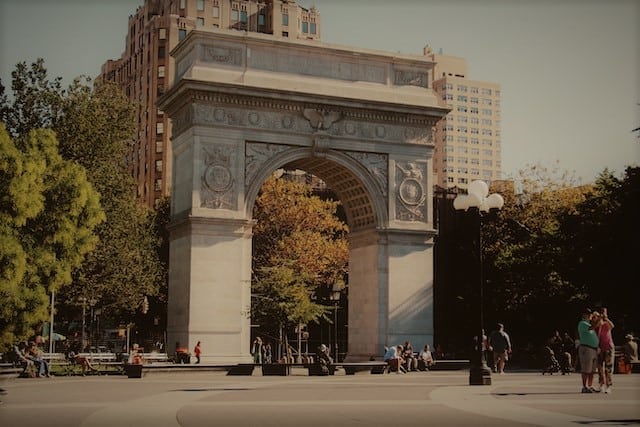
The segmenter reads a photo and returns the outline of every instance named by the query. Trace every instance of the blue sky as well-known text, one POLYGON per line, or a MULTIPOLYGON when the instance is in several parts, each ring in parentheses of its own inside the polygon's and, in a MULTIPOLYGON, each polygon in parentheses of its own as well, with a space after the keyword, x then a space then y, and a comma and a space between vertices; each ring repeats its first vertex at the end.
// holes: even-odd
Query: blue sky
MULTIPOLYGON (((630 132, 640 124, 640 2, 634 0, 395 0, 298 0, 305 7, 315 4, 321 14, 322 41, 335 44, 419 55, 428 43, 437 52, 467 58, 470 78, 498 83, 502 86, 502 118, 503 174, 508 177, 530 164, 536 163, 573 172, 583 183, 592 182, 605 167, 621 174, 627 165, 640 165, 640 139, 630 132)), ((0 76, 6 87, 15 64, 21 61, 33 62, 39 57, 44 57, 50 76, 62 76, 67 83, 80 74, 95 76, 106 59, 119 57, 124 49, 128 17, 144 0, 0 0, 0 76)))

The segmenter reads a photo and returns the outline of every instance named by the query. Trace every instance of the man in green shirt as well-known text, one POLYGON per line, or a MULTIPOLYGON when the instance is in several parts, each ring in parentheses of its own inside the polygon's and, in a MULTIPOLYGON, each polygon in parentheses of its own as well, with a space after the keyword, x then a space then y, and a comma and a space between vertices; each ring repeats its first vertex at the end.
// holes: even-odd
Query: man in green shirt
POLYGON ((585 309, 582 314, 582 318, 578 324, 578 336, 580 344, 578 350, 578 354, 581 370, 582 386, 582 393, 593 393, 598 391, 592 387, 594 372, 597 365, 597 352, 599 341, 596 330, 600 322, 597 312, 592 313, 590 309, 585 309))

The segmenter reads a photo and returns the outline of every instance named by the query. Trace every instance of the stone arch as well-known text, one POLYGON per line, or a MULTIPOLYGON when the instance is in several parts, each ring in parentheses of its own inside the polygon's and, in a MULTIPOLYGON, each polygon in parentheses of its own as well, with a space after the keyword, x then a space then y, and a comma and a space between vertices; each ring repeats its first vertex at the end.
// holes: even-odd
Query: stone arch
MULTIPOLYGON (((312 151, 306 148, 290 148, 265 162, 248 187, 246 199, 246 215, 250 218, 255 200, 262 184, 272 172, 281 167, 288 166, 303 170, 321 177, 338 196, 343 204, 350 228, 355 231, 360 229, 386 227, 388 223, 388 217, 386 209, 386 195, 384 189, 387 184, 386 173, 382 180, 377 180, 362 164, 348 154, 330 150, 321 157, 314 157, 312 151)), ((388 166, 384 157, 384 168, 388 166)))
POLYGON ((381 357, 384 346, 411 340, 416 347, 433 341, 432 285, 433 227, 431 208, 433 126, 449 111, 440 105, 429 83, 434 64, 425 57, 403 56, 235 32, 194 30, 174 51, 177 80, 158 106, 172 118, 172 197, 170 233, 168 342, 192 347, 198 340, 204 344, 204 362, 234 363, 250 361, 250 339, 252 210, 258 191, 271 172, 285 165, 310 172, 325 180, 343 202, 350 228, 348 356, 353 361, 381 357))

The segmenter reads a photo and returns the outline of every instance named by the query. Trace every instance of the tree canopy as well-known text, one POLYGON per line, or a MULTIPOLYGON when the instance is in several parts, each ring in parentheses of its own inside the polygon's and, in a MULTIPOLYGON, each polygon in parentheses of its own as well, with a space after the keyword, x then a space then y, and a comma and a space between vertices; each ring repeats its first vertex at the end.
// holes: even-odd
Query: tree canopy
POLYGON ((55 149, 59 156, 84 171, 87 179, 100 196, 104 219, 93 231, 96 236, 94 250, 83 255, 87 258, 72 270, 73 285, 62 289, 60 301, 65 301, 71 305, 78 304, 78 298, 94 299, 98 307, 104 307, 103 315, 109 317, 129 316, 140 308, 145 297, 157 295, 164 276, 164 266, 159 259, 160 238, 155 223, 155 213, 139 204, 135 198, 135 184, 126 169, 126 157, 135 133, 134 115, 135 107, 115 84, 108 82, 92 82, 87 78, 78 78, 66 89, 62 89, 59 78, 49 80, 43 59, 28 66, 24 63, 17 64, 12 76, 10 98, 0 80, 0 120, 6 124, 9 133, 20 140, 32 130, 43 128, 51 129, 57 137, 55 149))
POLYGON ((62 158, 59 154, 54 132, 45 130, 33 130, 14 141, 8 134, 3 124, 0 125, 0 267, 0 347, 5 348, 17 339, 22 339, 31 334, 35 325, 48 318, 48 294, 52 291, 58 291, 71 283, 73 271, 80 266, 87 253, 94 249, 98 241, 94 230, 106 218, 100 206, 99 196, 89 181, 83 168, 76 163, 62 158))
POLYGON ((253 271, 252 290, 253 294, 252 315, 267 331, 276 332, 280 326, 295 326, 315 321, 324 316, 327 310, 324 304, 329 291, 335 283, 344 284, 348 260, 347 227, 336 215, 339 202, 323 199, 312 194, 310 187, 304 184, 271 177, 264 184, 255 204, 254 212, 253 271))

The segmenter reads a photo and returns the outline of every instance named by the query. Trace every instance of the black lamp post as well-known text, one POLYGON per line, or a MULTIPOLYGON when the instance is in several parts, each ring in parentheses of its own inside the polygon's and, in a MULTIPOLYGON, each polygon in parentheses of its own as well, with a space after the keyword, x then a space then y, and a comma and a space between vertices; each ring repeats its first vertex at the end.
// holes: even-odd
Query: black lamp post
POLYGON ((336 282, 333 287, 332 291, 330 293, 330 299, 334 304, 334 322, 333 320, 334 326, 334 361, 338 363, 338 342, 337 329, 338 331, 337 324, 337 310, 341 295, 341 290, 342 288, 340 283, 336 282))
POLYGON ((496 193, 489 195, 488 185, 483 181, 477 180, 470 183, 468 189, 468 194, 457 196, 454 200, 454 208, 458 211, 465 211, 474 216, 477 227, 478 236, 477 241, 478 266, 479 286, 479 331, 476 340, 471 361, 469 380, 469 385, 491 385, 491 371, 486 363, 485 354, 482 349, 484 341, 483 290, 484 286, 483 267, 482 226, 483 220, 488 213, 494 211, 501 209, 504 204, 502 196, 496 193))

